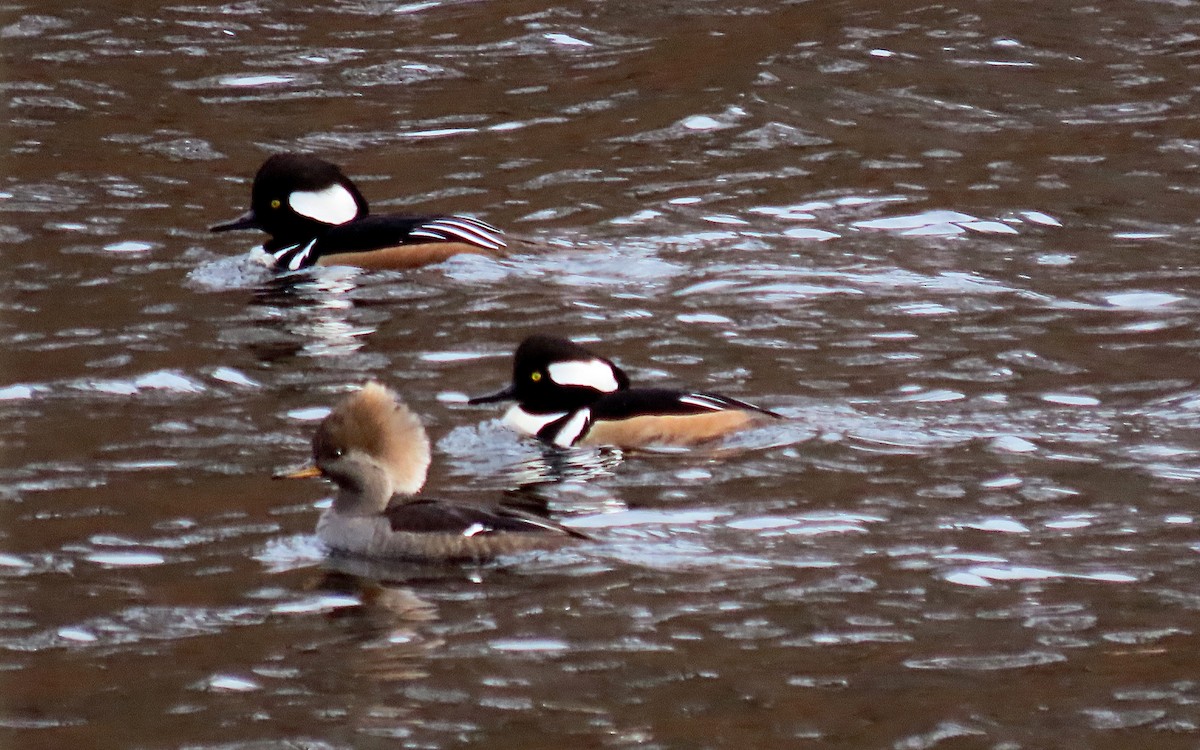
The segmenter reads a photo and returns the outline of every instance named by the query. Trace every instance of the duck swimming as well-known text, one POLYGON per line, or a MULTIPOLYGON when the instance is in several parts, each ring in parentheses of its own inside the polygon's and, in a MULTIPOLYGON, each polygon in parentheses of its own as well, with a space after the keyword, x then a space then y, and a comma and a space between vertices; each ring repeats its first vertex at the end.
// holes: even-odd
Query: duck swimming
POLYGON ((368 204, 355 184, 335 165, 318 157, 299 153, 279 153, 268 158, 259 169, 252 184, 250 210, 235 220, 210 227, 213 233, 254 228, 272 235, 262 248, 274 258, 276 270, 287 271, 319 266, 338 265, 380 269, 406 269, 436 263, 462 253, 501 255, 507 246, 502 231, 479 219, 457 215, 370 215, 368 204))
POLYGON ((320 424, 312 441, 313 466, 276 476, 280 478, 325 477, 335 484, 338 491, 330 508, 323 512, 316 527, 317 537, 335 553, 381 559, 435 562, 481 562, 503 554, 553 548, 590 537, 582 533, 534 514, 502 506, 487 507, 412 497, 423 487, 431 460, 430 444, 420 419, 386 387, 370 381, 358 391, 344 398, 320 424))
POLYGON ((519 433, 537 437, 560 448, 578 445, 633 448, 657 445, 691 446, 783 417, 762 407, 715 393, 657 388, 632 388, 628 376, 616 364, 565 338, 536 334, 525 339, 514 352, 512 384, 497 393, 468 400, 472 405, 515 399, 502 421, 519 433))

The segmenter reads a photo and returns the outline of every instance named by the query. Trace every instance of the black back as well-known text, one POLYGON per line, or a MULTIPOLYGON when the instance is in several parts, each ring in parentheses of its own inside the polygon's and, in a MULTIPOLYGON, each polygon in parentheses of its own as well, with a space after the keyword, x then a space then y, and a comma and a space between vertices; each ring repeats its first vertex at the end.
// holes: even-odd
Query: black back
POLYGON ((641 416, 683 416, 705 414, 726 410, 741 410, 752 411, 781 419, 779 414, 752 404, 718 394, 703 392, 687 392, 668 389, 641 388, 620 391, 603 396, 590 405, 592 420, 618 420, 641 416), (685 398, 706 402, 712 406, 688 402, 685 398))

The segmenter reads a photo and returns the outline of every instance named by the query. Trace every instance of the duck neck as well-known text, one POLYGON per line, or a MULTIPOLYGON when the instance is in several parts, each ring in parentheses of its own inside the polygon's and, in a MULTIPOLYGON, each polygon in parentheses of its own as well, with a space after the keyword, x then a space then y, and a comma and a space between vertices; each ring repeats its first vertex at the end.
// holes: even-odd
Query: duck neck
POLYGON ((339 490, 333 501, 333 512, 343 515, 375 515, 383 512, 394 493, 394 489, 386 473, 379 467, 369 463, 360 463, 351 471, 347 471, 334 478, 339 490))

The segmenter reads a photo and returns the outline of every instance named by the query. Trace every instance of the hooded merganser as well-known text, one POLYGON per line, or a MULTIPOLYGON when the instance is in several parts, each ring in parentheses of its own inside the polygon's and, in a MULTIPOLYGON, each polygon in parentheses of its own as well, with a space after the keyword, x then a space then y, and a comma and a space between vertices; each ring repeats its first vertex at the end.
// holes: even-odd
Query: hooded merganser
POLYGON ((634 448, 655 444, 685 446, 714 439, 782 415, 757 406, 719 394, 654 388, 631 388, 628 376, 612 362, 564 338, 536 334, 525 339, 515 351, 512 384, 494 395, 472 398, 467 403, 477 404, 508 400, 518 402, 505 413, 504 423, 517 432, 537 437, 558 446, 601 445, 634 448))
POLYGON ((388 389, 373 381, 340 402, 318 427, 312 445, 314 465, 276 477, 281 478, 327 477, 339 488, 331 507, 322 513, 316 528, 317 536, 335 553, 398 560, 451 562, 487 560, 498 555, 558 547, 564 543, 591 537, 531 513, 502 506, 488 508, 413 497, 423 486, 431 458, 430 445, 420 419, 388 389))
POLYGON ((277 270, 295 270, 316 265, 339 265, 394 269, 413 268, 441 261, 460 253, 498 254, 507 246, 501 231, 481 220, 459 215, 433 215, 421 216, 389 215, 369 216, 368 204, 352 181, 334 164, 304 153, 279 153, 268 158, 259 169, 252 184, 251 210, 235 220, 210 227, 213 232, 258 228, 272 236, 262 247, 274 257, 277 270))

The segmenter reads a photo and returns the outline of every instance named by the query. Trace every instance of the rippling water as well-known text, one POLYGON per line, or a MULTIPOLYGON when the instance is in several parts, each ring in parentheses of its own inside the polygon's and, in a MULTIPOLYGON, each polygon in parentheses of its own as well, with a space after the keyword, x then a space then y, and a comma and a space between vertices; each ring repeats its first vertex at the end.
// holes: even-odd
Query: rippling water
POLYGON ((0 16, 6 122, 0 202, 3 463, 0 472, 0 734, 14 747, 676 747, 1195 747, 1200 724, 1196 637, 1200 388, 1196 375, 1198 10, 1193 2, 895 4, 746 2, 536 4, 431 2, 241 3, 134 10, 46 3, 8 6, 0 16), (340 393, 371 376, 386 380, 425 416, 438 448, 429 491, 455 500, 525 492, 599 539, 599 543, 474 570, 330 563, 311 533, 327 486, 270 483, 271 471, 304 460, 310 431, 340 393), (499 428, 496 412, 464 403, 503 384, 515 343, 542 329, 567 333, 617 360, 640 382, 702 386, 778 408, 790 420, 695 451, 547 453, 499 428), (473 256, 405 274, 331 269, 275 280, 247 255, 253 239, 204 231, 245 209, 252 173, 270 151, 308 149, 340 163, 380 209, 472 213, 546 246, 496 261, 473 256))

